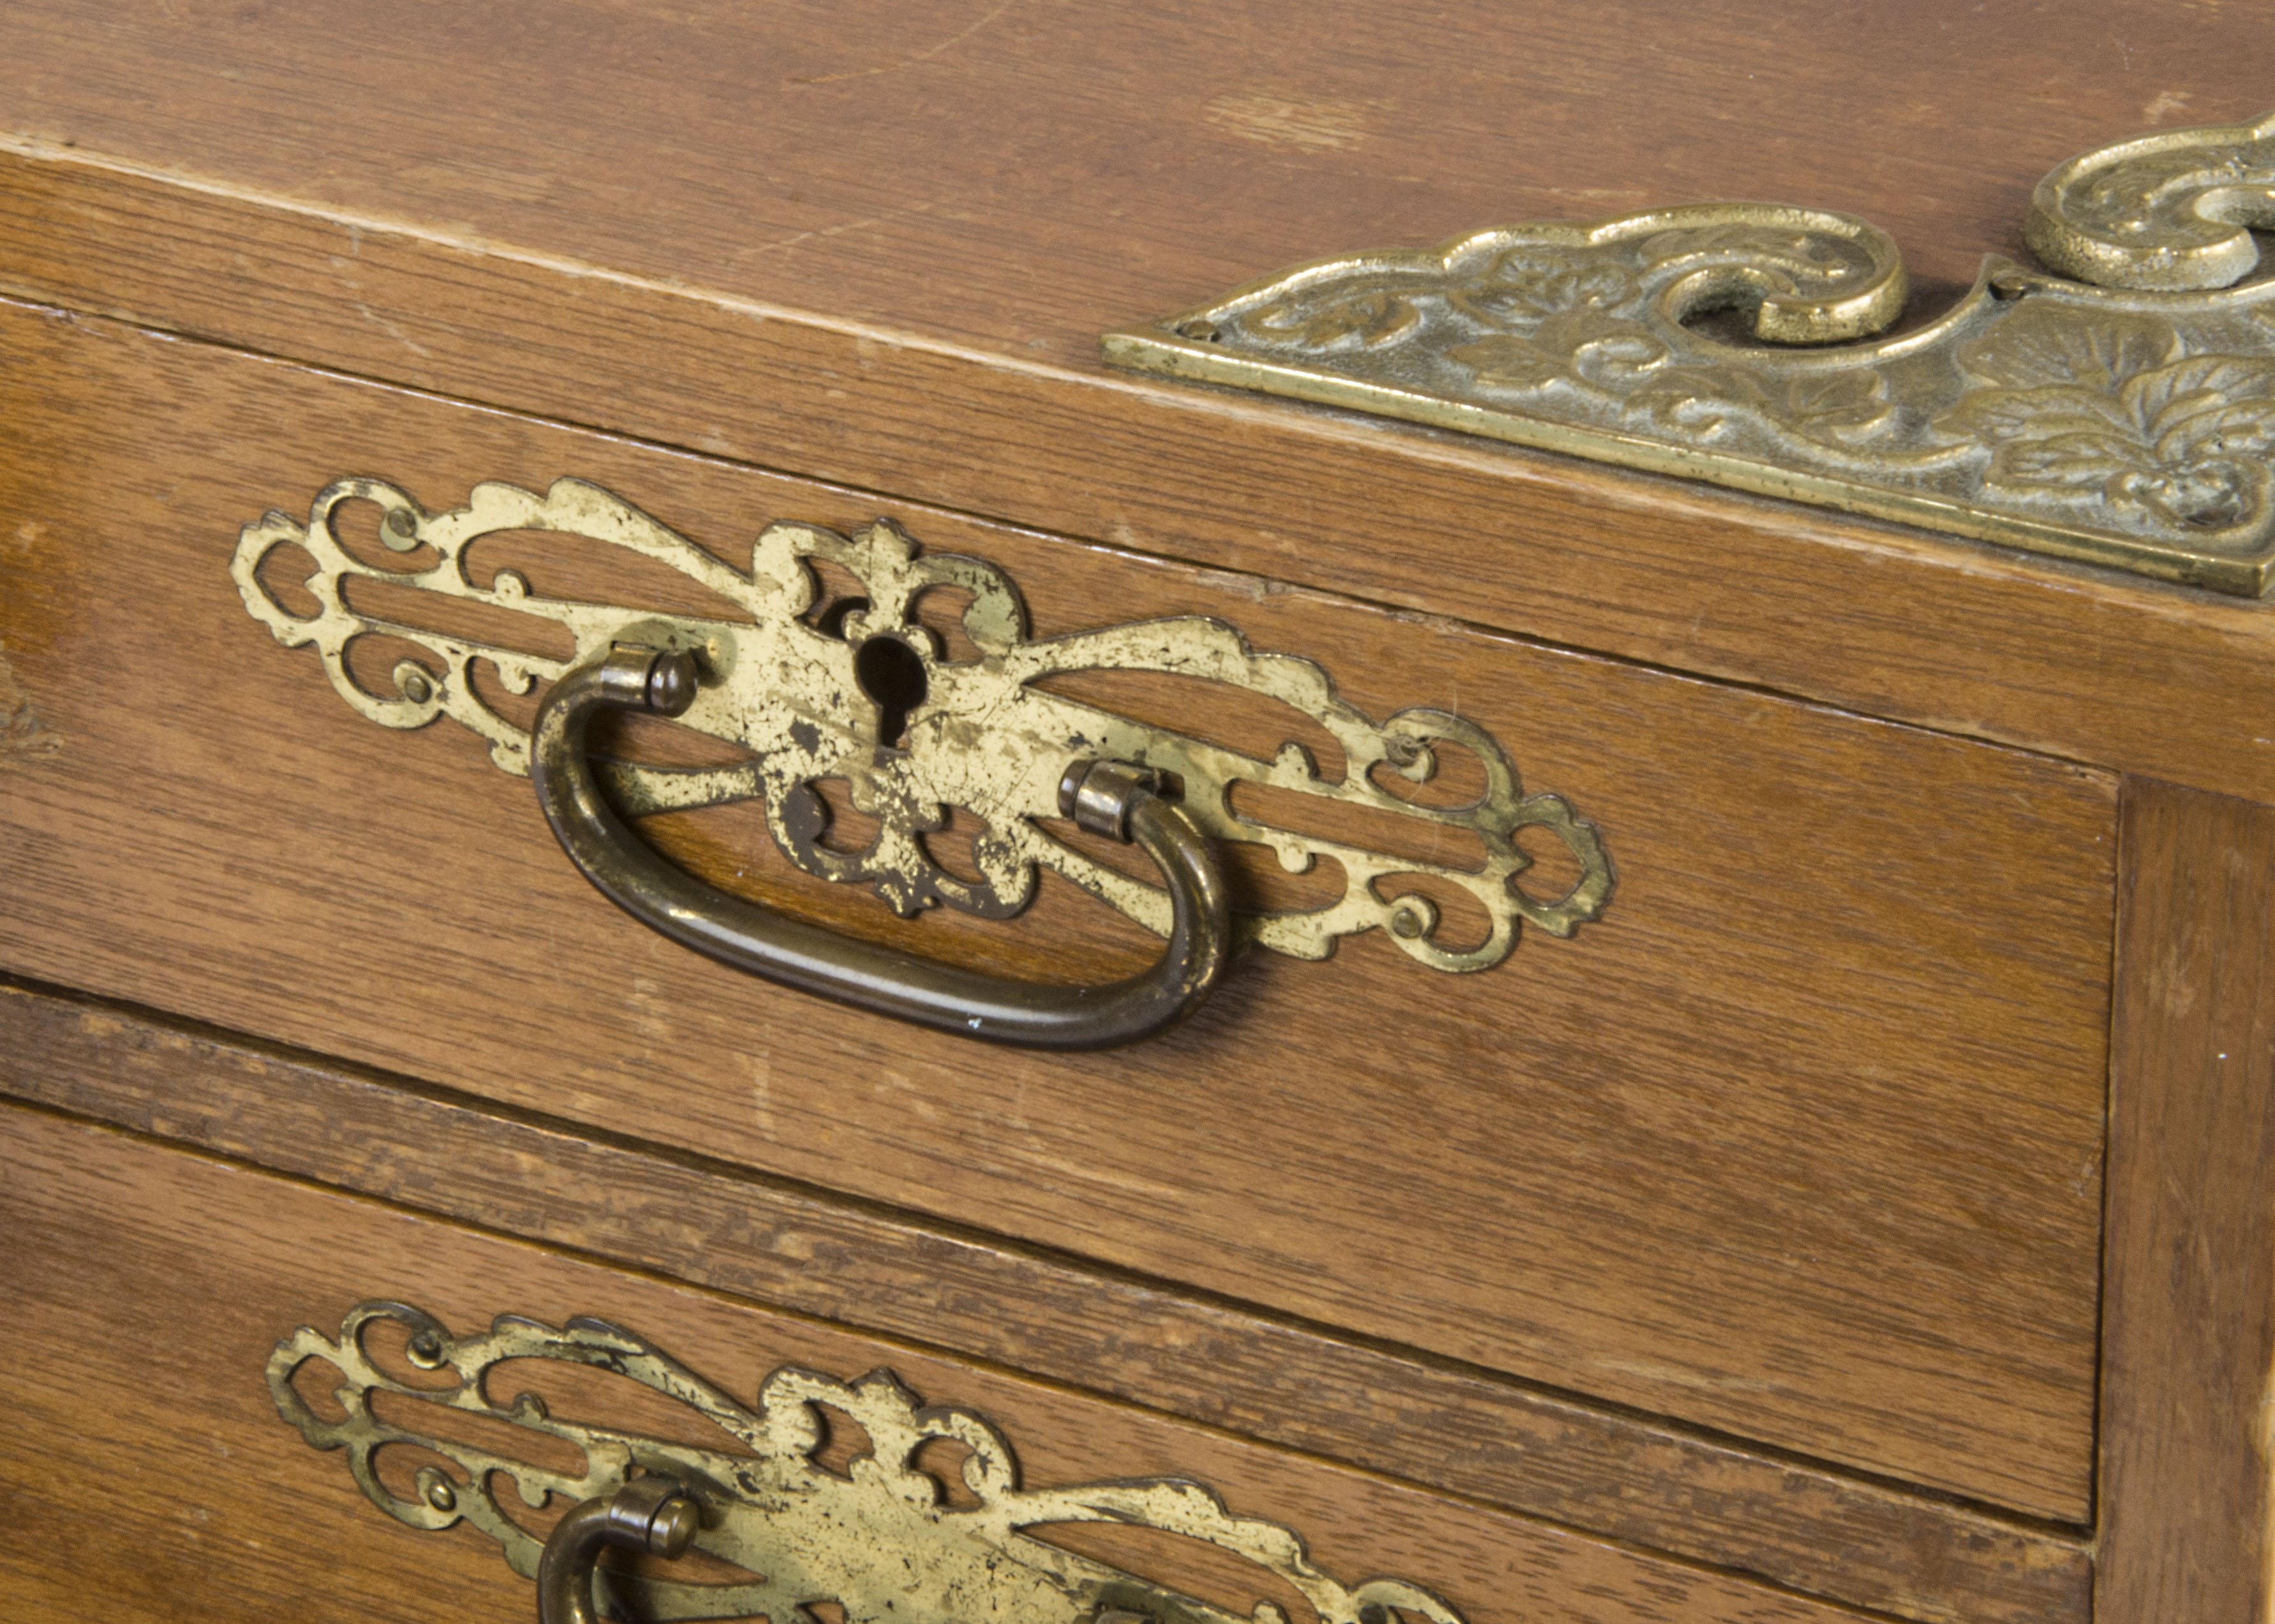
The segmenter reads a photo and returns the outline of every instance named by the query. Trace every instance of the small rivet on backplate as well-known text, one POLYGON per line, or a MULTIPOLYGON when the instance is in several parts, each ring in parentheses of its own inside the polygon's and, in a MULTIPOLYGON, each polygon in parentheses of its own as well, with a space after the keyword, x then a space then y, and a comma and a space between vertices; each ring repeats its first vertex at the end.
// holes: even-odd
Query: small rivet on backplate
POLYGON ((692 656, 682 651, 667 651, 658 654, 650 666, 644 695, 647 709, 659 714, 674 717, 683 714, 693 702, 698 688, 698 671, 692 656))
POLYGON ((1415 940, 1425 934, 1427 925, 1418 910, 1409 906, 1402 905, 1393 910, 1388 925, 1394 935, 1404 940, 1415 940))
POLYGON ((417 517, 407 509, 397 508, 389 510, 387 516, 387 525, 397 536, 408 539, 415 535, 417 528, 417 517))
POLYGON ((406 699, 414 703, 423 704, 431 699, 433 691, 432 681, 422 672, 413 670, 404 675, 401 683, 401 690, 406 699))
POLYGON ((457 1503, 457 1492, 450 1483, 438 1478, 427 1484, 425 1492, 425 1499, 435 1509, 446 1512, 455 1509, 457 1503))
POLYGON ((434 1331, 419 1331, 408 1338, 407 1353, 413 1363, 427 1368, 435 1368, 443 1361, 443 1345, 442 1338, 434 1331))

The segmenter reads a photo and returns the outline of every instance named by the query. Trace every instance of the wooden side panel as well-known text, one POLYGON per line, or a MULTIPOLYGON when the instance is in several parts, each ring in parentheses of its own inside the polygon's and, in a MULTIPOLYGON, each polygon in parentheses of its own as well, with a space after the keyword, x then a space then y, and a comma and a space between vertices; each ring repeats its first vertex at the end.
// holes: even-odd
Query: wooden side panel
MULTIPOLYGON (((1392 1341, 2053 1518, 2082 1519, 2089 1492, 2115 786, 2099 774, 1259 582, 1152 562, 117 328, 17 312, 0 321, 8 372, 0 502, 11 526, 0 642, 60 748, 11 760, 0 792, 11 881, 0 895, 0 965, 1032 1240, 1392 1341), (1568 943, 1529 934, 1507 963, 1475 977, 1429 972, 1372 935, 1319 964, 1254 956, 1201 1018, 1166 1040, 1069 1064, 863 1020, 730 974, 620 918, 560 858, 529 797, 465 731, 390 732, 351 713, 306 650, 283 650, 245 612, 224 567, 240 525, 349 470, 391 474, 440 509, 481 480, 596 479, 733 557, 767 520, 901 517, 928 548, 993 558, 1019 580, 1040 633, 1185 612, 1229 619, 1258 646, 1315 657, 1369 714, 1432 705, 1473 718, 1603 828, 1623 878, 1609 918, 1568 943)), ((1092 974, 1151 946, 1068 892, 1014 928, 935 917, 898 925, 872 898, 790 878, 752 815, 680 845, 711 873, 936 953, 1092 974)), ((1153 714, 1212 730, 1231 715, 1175 693, 1153 714)))
MULTIPOLYGON (((1571 1619, 1599 1624, 1834 1624, 1858 1615, 1531 1522, 1448 1501, 1366 1475, 875 1339, 856 1335, 12 1107, 0 1108, 0 1226, 11 1254, 9 1313, 0 1319, 0 1500, 11 1536, 0 1545, 0 1576, 11 1617, 233 1624, 248 1618, 381 1618, 413 1624, 525 1614, 531 1590, 473 1530, 415 1532, 383 1515, 353 1486, 342 1455, 314 1452, 276 1414, 262 1378, 271 1346, 305 1323, 331 1333, 351 1303, 377 1296, 415 1303, 462 1332, 510 1311, 557 1325, 575 1314, 598 1315, 648 1337, 706 1379, 746 1401, 771 1369, 794 1363, 848 1379, 883 1364, 926 1400, 975 1408, 1009 1434, 1030 1485, 1177 1474, 1207 1481, 1239 1512, 1294 1525, 1320 1566, 1349 1581, 1394 1573, 1431 1584, 1480 1624, 1571 1619)), ((1175 1540, 1126 1541, 1115 1556, 1210 1595, 1227 1573, 1178 1556, 1175 1540)), ((544 1376, 532 1377, 563 1414, 661 1431, 671 1410, 644 1392, 631 1412, 571 1409, 544 1376)), ((589 1406, 611 1402, 600 1381, 571 1387, 589 1406)))
POLYGON ((943 1346, 995 1363, 1840 1601, 1935 1624, 2084 1624, 2092 1579, 2084 1538, 1999 1519, 1937 1496, 1855 1477, 1353 1340, 967 1231, 948 1233, 801 1187, 443 1094, 208 1030, 188 1030, 125 1008, 0 986, 0 1090, 79 1114, 382 1198, 862 1328, 943 1346))
POLYGON ((2183 1619, 2205 1624, 2261 1624, 2275 1613, 2275 1461, 2270 1461, 2271 1417, 2275 1417, 2275 809, 2152 782, 2128 780, 2123 804, 2124 846, 2112 1077, 2097 1620, 2102 1624, 2142 1624, 2183 1619))

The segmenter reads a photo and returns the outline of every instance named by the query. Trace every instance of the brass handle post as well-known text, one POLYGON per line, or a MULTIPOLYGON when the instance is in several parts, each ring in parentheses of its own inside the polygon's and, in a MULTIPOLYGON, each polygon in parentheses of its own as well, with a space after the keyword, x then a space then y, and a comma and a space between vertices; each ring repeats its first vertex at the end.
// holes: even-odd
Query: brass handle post
POLYGON ((584 748, 590 718, 606 706, 676 717, 694 703, 699 673, 688 653, 622 646, 559 678, 539 707, 532 732, 531 777, 546 819, 568 857, 602 894, 652 928, 729 966, 853 1007, 959 1035, 1016 1046, 1070 1051, 1119 1046, 1157 1035, 1180 1023, 1210 995, 1231 954, 1232 933, 1226 889, 1197 825, 1162 793, 1159 774, 1120 762, 1077 762, 1061 787, 1061 811, 1089 832, 1138 845, 1160 868, 1172 901, 1172 928, 1164 952, 1151 968, 1121 981, 1093 987, 1031 984, 980 974, 839 935, 715 889, 669 864, 635 835, 604 797, 584 748))
POLYGON ((613 1546, 676 1558, 686 1551, 700 1522, 698 1507, 680 1484, 666 1477, 637 1478, 610 1494, 591 1498, 577 1505, 558 1522, 544 1545, 537 1576, 538 1624, 596 1624, 600 1616, 592 1603, 595 1562, 604 1547, 613 1546))

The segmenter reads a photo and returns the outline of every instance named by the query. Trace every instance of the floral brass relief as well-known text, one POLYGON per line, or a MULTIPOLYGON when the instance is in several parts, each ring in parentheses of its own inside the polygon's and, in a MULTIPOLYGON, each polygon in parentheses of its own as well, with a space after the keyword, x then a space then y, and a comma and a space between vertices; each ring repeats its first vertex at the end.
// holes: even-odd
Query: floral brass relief
POLYGON ((1916 332, 1863 344, 1901 313, 1906 285, 1894 243, 1853 216, 1756 204, 1715 204, 1651 211, 1587 225, 1531 224, 1480 232, 1432 249, 1341 257, 1301 267, 1149 328, 1107 335, 1107 359, 1124 366, 1289 396, 1867 514, 2239 594, 2264 593, 2275 576, 2275 279, 2258 276, 2251 227, 2275 228, 2275 114, 2256 125, 2174 131, 2120 143, 2065 162, 2037 187, 2025 235, 2054 276, 1992 257, 1958 306, 1916 332))
MULTIPOLYGON (((267 1377, 279 1415, 318 1450, 344 1449, 353 1479, 379 1508, 414 1530, 442 1530, 465 1524, 497 1541, 513 1572, 534 1578, 544 1542, 501 1502, 507 1497, 531 1509, 601 1496, 639 1471, 682 1484, 700 1509, 695 1549, 751 1576, 706 1582, 603 1570, 611 1616, 650 1620, 807 1619, 812 1605, 835 1604, 848 1624, 1286 1624, 1285 1612, 1267 1599, 1243 1616, 1061 1547, 1028 1532, 1080 1523, 1150 1528, 1232 1554, 1295 1590, 1325 1624, 1463 1624, 1452 1607, 1416 1585, 1382 1578, 1348 1588, 1312 1563, 1299 1536, 1272 1522, 1235 1516, 1208 1488, 1183 1479, 1127 1480, 1057 1489, 1024 1489, 1009 1441, 976 1413, 922 1401, 882 1369, 850 1384, 793 1367, 775 1371, 748 1409, 631 1333, 582 1318, 557 1330, 527 1319, 499 1318, 488 1333, 460 1338, 417 1308, 371 1302, 349 1311, 336 1341, 307 1326, 277 1345, 267 1377), (594 1367, 666 1396, 717 1430, 714 1446, 664 1440, 555 1416, 534 1394, 499 1402, 486 1385, 508 1360, 594 1367), (338 1420, 318 1414, 294 1385, 295 1373, 314 1360, 338 1370, 338 1420), (839 1471, 816 1460, 829 1436, 829 1410, 858 1425, 868 1446, 839 1471), (364 1340, 379 1326, 402 1334, 406 1361, 427 1376, 404 1380, 376 1363, 364 1340), (919 1451, 936 1441, 963 1453, 956 1493, 920 1465, 919 1451), (404 1455, 410 1495, 389 1489, 379 1462, 388 1451, 404 1455), (560 1461, 566 1445, 578 1469, 550 1469, 527 1457, 560 1461), (525 1454, 509 1452, 517 1431, 529 1440, 525 1454)), ((526 1363, 498 1379, 532 1380, 526 1363)))
POLYGON ((2275 228, 2275 114, 2254 125, 2181 129, 2116 142, 2066 162, 2038 183, 2025 225, 2026 241, 2047 268, 2098 286, 2142 290, 2211 290, 2230 286, 2253 272, 2259 259, 2250 230, 2275 228))
POLYGON ((1311 909, 1235 916, 1240 938, 1302 959, 1326 958, 1342 936, 1379 926, 1418 962, 1443 971, 1482 971, 1508 956, 1524 923, 1563 938, 1603 912, 1614 884, 1612 865, 1598 832, 1556 794, 1526 792, 1503 748, 1477 723, 1440 709, 1408 708, 1378 723, 1338 697, 1326 672, 1307 659, 1252 651, 1234 626, 1204 616, 1172 617, 1032 641, 1020 595, 1003 570, 971 556, 924 554, 888 520, 850 537, 803 524, 773 524, 757 540, 745 573, 593 484, 562 479, 542 495, 502 484, 477 485, 465 508, 435 514, 387 481, 349 477, 322 490, 306 524, 274 511, 243 532, 231 569, 247 609, 288 646, 314 646, 335 690, 359 714, 391 729, 418 729, 446 716, 488 739, 494 763, 516 774, 529 772, 530 734, 485 697, 477 668, 518 695, 628 642, 692 653, 705 676, 680 723, 752 752, 735 767, 689 769, 610 762, 601 771, 612 797, 627 816, 760 799, 779 850, 807 874, 868 888, 903 915, 940 905, 999 918, 1026 908, 1046 866, 1160 935, 1171 929, 1168 893, 1094 860, 1054 832, 1062 776, 1085 757, 1123 760, 1175 775, 1186 811, 1210 839, 1265 846, 1290 873, 1331 858, 1344 875, 1341 895, 1311 909), (1325 729, 1344 757, 1332 777, 1296 743, 1266 760, 1104 710, 1036 684, 1056 675, 1100 670, 1171 674, 1250 691, 1325 729), (670 615, 542 595, 512 570, 478 578, 467 553, 483 537, 521 531, 578 535, 672 567, 722 601, 719 616, 670 615), (1243 783, 1472 835, 1480 864, 1424 861, 1274 825, 1234 802, 1243 783), (368 584, 387 583, 397 604, 425 593, 442 622, 450 601, 550 621, 574 638, 574 655, 553 660, 358 605, 368 584), (385 544, 403 554, 432 548, 432 565, 395 570, 359 561, 339 540, 340 510, 355 500, 377 504, 385 544), (1491 924, 1482 941, 1441 942, 1438 904, 1399 880, 1425 875, 1475 896, 1491 924), (1450 751, 1470 757, 1483 789, 1465 804, 1422 804, 1393 793, 1383 778, 1421 784, 1450 751), (1532 863, 1517 841, 1530 828, 1567 850, 1579 877, 1562 895, 1535 895, 1520 882, 1532 863), (968 808, 986 827, 971 844, 976 879, 944 868, 924 844, 954 807, 968 808), (967 597, 959 622, 978 658, 953 659, 918 616, 918 600, 936 587, 967 597), (879 830, 858 852, 828 845, 829 812, 815 786, 835 778, 879 830), (261 579, 280 548, 306 553, 315 614, 289 609, 261 579), (351 668, 351 646, 377 635, 415 648, 374 691, 351 668), (863 595, 823 608, 812 565, 826 561, 851 575, 863 595), (881 665, 902 688, 900 710, 873 692, 881 665))

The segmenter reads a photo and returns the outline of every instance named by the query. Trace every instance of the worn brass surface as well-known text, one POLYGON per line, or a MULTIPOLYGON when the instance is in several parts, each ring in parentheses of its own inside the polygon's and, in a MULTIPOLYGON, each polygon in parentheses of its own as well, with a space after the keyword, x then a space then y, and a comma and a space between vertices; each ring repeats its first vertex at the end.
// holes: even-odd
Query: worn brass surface
POLYGON ((596 1561, 605 1548, 645 1552, 672 1559, 685 1554, 700 1526, 700 1507, 676 1481, 665 1477, 642 1477, 609 1493, 583 1500, 563 1517, 545 1541, 536 1574, 538 1624, 597 1624, 601 1614, 595 1605, 596 1561))
POLYGON ((2239 594, 2264 593, 2275 570, 2275 278, 2258 275, 2250 226, 2275 228, 2275 114, 2257 125, 2173 131, 2112 145, 2065 162, 2037 186, 2025 235, 2054 276, 1992 256, 1960 304, 1915 332, 1858 344, 1901 313, 1904 279, 1894 243, 1854 216, 1761 204, 1721 203, 1649 211, 1584 225, 1536 223, 1483 231, 1429 249, 1349 255, 1306 264, 1154 325, 1106 336, 1105 356, 1115 365, 1341 406, 1857 512, 2239 594))
POLYGON ((751 751, 747 763, 692 771, 616 762, 601 774, 611 800, 627 816, 759 797, 778 846, 805 873, 869 887, 903 914, 942 903, 988 918, 1009 917, 1029 904, 1044 865, 1162 936, 1175 927, 1172 895, 1088 857, 1054 832, 1062 779, 1075 761, 1105 758, 1156 769, 1183 783, 1182 808, 1209 840, 1267 846, 1289 872, 1307 872, 1323 857, 1342 865, 1342 895, 1314 910, 1236 915, 1235 936, 1300 958, 1325 958, 1342 936, 1381 925, 1417 961, 1446 971, 1482 971, 1508 956, 1524 922, 1561 937, 1601 915, 1614 879, 1599 834, 1555 794, 1523 792, 1514 764, 1485 729, 1448 712, 1415 707, 1375 722, 1340 699, 1323 669, 1301 657, 1252 652, 1235 627, 1210 617, 1167 618, 1030 641, 1021 597, 1005 572, 972 556, 922 555, 897 526, 881 519, 851 538, 806 525, 774 524, 758 538, 745 574, 594 485, 562 479, 542 495, 497 483, 476 486, 465 508, 432 514, 389 482, 358 476, 326 487, 305 525, 275 511, 244 530, 231 570, 248 609, 289 646, 314 646, 336 691, 359 714, 392 729, 418 729, 446 715, 488 739, 498 767, 528 773, 531 736, 485 699, 475 668, 508 693, 523 695, 624 643, 692 654, 701 682, 680 723, 751 751), (1309 752, 1291 742, 1268 761, 1108 712, 1036 685, 1048 676, 1100 669, 1174 674, 1250 690, 1325 728, 1345 756, 1341 777, 1323 778, 1309 752), (677 569, 745 618, 701 618, 546 597, 510 570, 477 582, 465 555, 479 538, 504 532, 563 532, 589 538, 677 569), (1229 798, 1243 782, 1474 833, 1485 855, 1475 869, 1411 859, 1264 822, 1229 798), (379 580, 450 601, 549 620, 573 635, 574 655, 550 659, 358 607, 351 594, 379 580), (1470 947, 1439 943, 1437 906, 1399 880, 1424 875, 1467 889, 1493 921, 1487 938, 1470 947), (398 552, 433 548, 432 564, 394 570, 358 561, 340 542, 340 509, 359 499, 379 505, 382 539, 398 552), (1472 756, 1485 786, 1476 801, 1455 806, 1416 804, 1379 780, 1427 781, 1447 749, 1472 756), (1562 842, 1580 874, 1565 895, 1537 897, 1518 883, 1531 862, 1515 840, 1528 827, 1562 842), (953 805, 970 809, 986 827, 971 844, 979 879, 964 880, 933 861, 923 842, 953 805), (881 827, 872 845, 852 853, 824 845, 828 812, 814 785, 834 777, 881 827), (970 595, 960 621, 978 658, 954 661, 917 616, 917 599, 936 587, 970 595), (262 584, 263 563, 283 548, 306 549, 316 613, 296 614, 262 584), (349 647, 368 635, 404 640, 418 648, 374 693, 350 669, 349 647), (812 562, 835 563, 859 581, 863 597, 820 604, 812 562), (879 664, 897 664, 903 704, 865 691, 879 664))
MULTIPOLYGON (((1119 1481, 1056 1489, 1024 1489, 1009 1441, 975 1413, 923 1402, 882 1369, 849 1384, 792 1367, 773 1372, 748 1409, 631 1333, 588 1318, 559 1329, 503 1317, 485 1333, 459 1339, 418 1309, 374 1302, 350 1311, 336 1341, 305 1326, 278 1345, 267 1371, 278 1413, 318 1449, 344 1449, 353 1478, 380 1508, 412 1529, 440 1530, 465 1523, 496 1540, 515 1573, 535 1577, 545 1547, 499 1501, 509 1492, 525 1508, 608 1497, 639 1472, 679 1484, 701 1509, 693 1547, 752 1575, 714 1582, 601 1571, 597 1586, 615 1616, 652 1620, 800 1619, 810 1604, 835 1603, 852 1624, 1287 1624, 1276 1603, 1260 1600, 1246 1618, 1034 1537, 1055 1523, 1148 1527, 1227 1551, 1293 1589, 1326 1624, 1390 1624, 1394 1611, 1423 1624, 1463 1624, 1448 1605, 1411 1583, 1379 1578, 1349 1588, 1312 1564, 1298 1535, 1276 1524, 1236 1516, 1206 1486, 1178 1479, 1119 1481), (675 1400, 719 1429, 719 1446, 707 1448, 555 1417, 532 1394, 499 1403, 485 1386, 493 1368, 515 1359, 553 1360, 608 1371, 675 1400), (313 1359, 337 1368, 340 1420, 319 1416, 294 1386, 294 1373, 313 1359), (364 1341, 375 1323, 397 1327, 422 1379, 401 1379, 380 1367, 364 1341), (506 1439, 518 1428, 549 1459, 565 1444, 581 1456, 581 1470, 558 1471, 466 1439, 506 1439), (817 1462, 841 1416, 865 1434, 867 1446, 841 1474, 817 1462), (388 1489, 374 1462, 383 1450, 418 1460, 408 1498, 388 1489), (918 1452, 939 1439, 964 1456, 950 1482, 919 1468, 918 1452), (420 1407, 434 1407, 433 1424, 417 1423, 420 1407)), ((585 1522, 601 1523, 612 1512, 606 1500, 585 1522)))
POLYGON ((1213 992, 1233 951, 1227 890, 1197 826, 1165 798, 1160 774, 1122 763, 1080 761, 1065 771, 1059 787, 1059 810, 1092 835, 1139 846, 1156 863, 1172 904, 1172 928, 1161 956, 1147 971, 1102 986, 1024 983, 965 971, 822 929, 709 887, 668 862, 630 831, 604 796, 584 748, 588 720, 608 707, 672 717, 684 714, 701 691, 694 657, 685 653, 619 644, 593 662, 574 668, 550 687, 532 726, 531 774, 540 808, 565 853, 598 890, 649 927, 737 970, 872 1012, 971 1038, 1043 1049, 1083 1050, 1122 1046, 1161 1034, 1188 1018, 1213 992))

